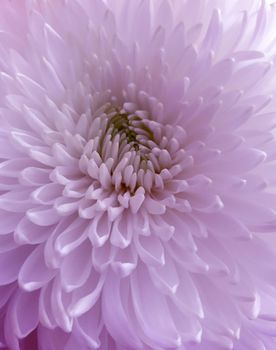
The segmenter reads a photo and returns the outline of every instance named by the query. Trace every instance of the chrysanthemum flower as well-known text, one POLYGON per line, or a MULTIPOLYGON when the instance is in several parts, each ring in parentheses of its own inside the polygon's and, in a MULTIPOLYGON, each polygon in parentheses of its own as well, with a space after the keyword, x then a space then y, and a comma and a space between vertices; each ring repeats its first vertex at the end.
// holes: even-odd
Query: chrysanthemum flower
POLYGON ((0 7, 0 253, 0 347, 16 350, 116 350, 166 350, 171 349, 192 350, 275 350, 276 346, 276 161, 275 127, 276 123, 276 71, 274 65, 276 54, 276 8, 265 1, 243 0, 1 0, 0 7))

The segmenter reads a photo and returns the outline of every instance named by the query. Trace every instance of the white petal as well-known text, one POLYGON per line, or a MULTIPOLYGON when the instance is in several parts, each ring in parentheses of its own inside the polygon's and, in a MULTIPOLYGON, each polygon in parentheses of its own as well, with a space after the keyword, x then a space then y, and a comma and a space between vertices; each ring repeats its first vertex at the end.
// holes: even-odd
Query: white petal
POLYGON ((53 208, 41 206, 33 209, 28 210, 26 214, 29 220, 35 224, 39 226, 50 226, 57 223, 60 219, 59 215, 56 212, 53 208))
POLYGON ((127 308, 125 306, 126 300, 122 298, 120 294, 121 284, 117 277, 114 273, 111 273, 106 280, 104 285, 102 297, 102 314, 106 328, 115 340, 116 340, 121 344, 127 347, 132 348, 141 348, 142 346, 140 339, 137 336, 135 329, 132 324, 131 319, 128 314, 127 308))
POLYGON ((149 339, 162 348, 173 348, 178 346, 181 344, 181 340, 170 314, 170 311, 166 299, 166 297, 159 292, 157 292, 151 281, 145 268, 139 267, 131 277, 131 284, 132 300, 136 317, 139 324, 145 334, 149 339), (167 315, 164 319, 163 315, 167 315))
POLYGON ((0 254, 0 268, 2 272, 1 271, 0 278, 0 285, 4 285, 9 284, 13 282, 17 279, 19 271, 26 258, 27 258, 30 253, 32 249, 28 247, 24 246, 22 247, 16 248, 0 254))
POLYGON ((164 249, 159 239, 151 235, 149 236, 144 236, 146 237, 140 236, 134 238, 134 239, 137 251, 140 257, 146 264, 153 265, 164 265, 165 263, 164 249))
POLYGON ((40 288, 49 282, 53 278, 56 273, 55 270, 48 268, 45 263, 43 251, 44 251, 44 245, 39 245, 28 257, 23 264, 19 272, 18 279, 19 284, 24 290, 28 291, 32 291, 40 288))
POLYGON ((54 228, 51 226, 42 227, 37 225, 32 222, 26 217, 25 216, 17 223, 16 221, 16 226, 14 230, 14 240, 19 244, 38 244, 43 242, 48 238, 54 228))
POLYGON ((165 257, 165 264, 162 266, 154 267, 150 267, 149 269, 149 273, 151 277, 153 282, 158 289, 164 293, 175 294, 177 291, 180 282, 177 270, 176 271, 175 263, 169 255, 167 254, 165 257))
POLYGON ((80 288, 73 291, 72 295, 72 299, 71 303, 69 307, 69 313, 74 317, 78 317, 92 309, 98 300, 101 294, 102 288, 104 284, 105 280, 105 273, 98 274, 96 271, 92 271, 88 279, 84 285, 80 288))
POLYGON ((115 254, 114 259, 111 263, 111 266, 114 271, 121 277, 125 277, 131 274, 135 269, 137 265, 138 261, 138 257, 136 251, 131 247, 126 247, 128 248, 120 249, 120 248, 116 250, 116 256, 115 254))
POLYGON ((20 338, 24 338, 29 334, 37 327, 38 323, 38 296, 39 296, 38 292, 28 293, 30 292, 23 292, 19 291, 15 296, 13 302, 11 315, 15 334, 20 338))
POLYGON ((66 292, 70 292, 74 289, 79 287, 84 284, 89 276, 91 269, 92 262, 91 255, 91 245, 89 241, 85 240, 79 247, 75 248, 72 252, 65 256, 60 269, 61 275, 61 283, 66 292))
POLYGON ((42 287, 39 298, 39 318, 41 323, 48 328, 51 329, 55 328, 57 325, 52 310, 51 302, 52 282, 50 282, 43 287, 42 287))
POLYGON ((87 229, 86 231, 87 224, 86 222, 78 218, 76 220, 60 233, 56 240, 55 245, 56 250, 62 255, 66 255, 79 246, 87 237, 87 229))
POLYGON ((85 343, 89 346, 93 348, 99 348, 100 346, 100 340, 99 338, 101 330, 101 313, 100 304, 98 303, 90 310, 85 314, 77 318, 76 323, 76 330, 80 337, 80 341, 81 343, 85 343))

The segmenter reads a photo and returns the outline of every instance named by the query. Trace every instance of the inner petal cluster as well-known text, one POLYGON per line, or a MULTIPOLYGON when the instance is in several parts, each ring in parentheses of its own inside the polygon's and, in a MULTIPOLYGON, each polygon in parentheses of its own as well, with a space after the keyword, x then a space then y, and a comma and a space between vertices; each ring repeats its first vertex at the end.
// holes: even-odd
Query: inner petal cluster
POLYGON ((177 127, 178 133, 174 131, 172 126, 160 124, 152 119, 148 112, 138 109, 134 103, 125 103, 121 109, 108 103, 96 112, 90 130, 89 140, 86 145, 80 160, 80 166, 82 170, 92 181, 85 198, 98 200, 97 205, 98 209, 109 209, 111 221, 115 219, 125 209, 129 208, 134 214, 139 210, 147 195, 151 196, 164 189, 165 182, 173 177, 177 170, 179 163, 179 157, 183 156, 183 150, 181 146, 185 132, 181 127, 177 127), (112 212, 110 206, 114 208, 112 212))

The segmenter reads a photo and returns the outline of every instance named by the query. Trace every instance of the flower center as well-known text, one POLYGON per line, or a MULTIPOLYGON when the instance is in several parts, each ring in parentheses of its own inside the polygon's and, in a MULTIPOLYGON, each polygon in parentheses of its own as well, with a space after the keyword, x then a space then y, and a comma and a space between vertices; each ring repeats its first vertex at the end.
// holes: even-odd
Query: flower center
POLYGON ((128 144, 131 150, 135 150, 137 154, 139 154, 141 158, 145 160, 149 158, 147 156, 151 150, 148 144, 148 140, 154 141, 154 136, 150 128, 143 122, 142 118, 134 113, 127 112, 124 110, 119 110, 118 108, 112 107, 107 111, 109 120, 108 120, 105 132, 102 138, 102 145, 106 137, 114 143, 116 135, 119 135, 120 141, 119 140, 120 145, 124 145, 128 144))
POLYGON ((81 168, 92 180, 93 191, 97 188, 101 193, 101 198, 117 198, 121 205, 126 208, 130 199, 139 197, 139 201, 148 193, 154 194, 156 190, 163 191, 166 181, 173 178, 179 170, 179 162, 183 155, 181 144, 186 132, 180 127, 173 127, 169 125, 164 125, 153 120, 147 111, 138 110, 137 106, 131 103, 125 103, 121 109, 113 105, 107 104, 95 112, 93 121, 88 133, 89 140, 86 145, 80 163, 81 168))

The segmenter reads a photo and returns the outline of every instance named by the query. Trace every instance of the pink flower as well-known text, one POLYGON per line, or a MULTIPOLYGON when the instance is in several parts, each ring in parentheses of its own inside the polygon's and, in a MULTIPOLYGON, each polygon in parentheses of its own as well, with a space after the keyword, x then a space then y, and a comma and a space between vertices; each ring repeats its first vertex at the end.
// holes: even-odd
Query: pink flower
POLYGON ((0 347, 16 350, 116 350, 223 350, 276 350, 276 263, 275 244, 276 216, 275 175, 276 145, 275 141, 276 107, 275 93, 276 72, 273 64, 276 56, 275 25, 276 8, 265 1, 167 0, 2 0, 0 6, 0 159, 0 347))

